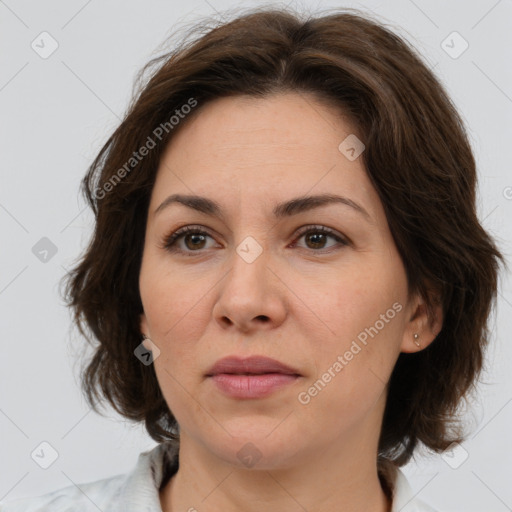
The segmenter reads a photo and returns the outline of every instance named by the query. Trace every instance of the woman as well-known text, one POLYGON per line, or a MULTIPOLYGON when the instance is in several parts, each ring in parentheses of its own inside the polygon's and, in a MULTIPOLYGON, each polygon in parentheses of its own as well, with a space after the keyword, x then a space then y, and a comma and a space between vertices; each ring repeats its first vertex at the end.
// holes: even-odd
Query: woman
POLYGON ((414 496, 401 469, 420 443, 439 453, 465 438, 454 409, 476 384, 488 339, 487 322, 496 293, 500 253, 475 216, 476 166, 462 121, 440 83, 408 44, 377 22, 350 10, 305 20, 287 10, 254 10, 149 63, 145 71, 158 64, 124 119, 97 156, 82 184, 96 216, 95 232, 86 253, 68 278, 67 298, 83 335, 99 342, 82 380, 91 407, 104 397, 125 417, 145 423, 149 435, 160 444, 141 455, 133 472, 5 505, 2 510, 247 511, 343 510, 385 512, 434 510, 414 496))

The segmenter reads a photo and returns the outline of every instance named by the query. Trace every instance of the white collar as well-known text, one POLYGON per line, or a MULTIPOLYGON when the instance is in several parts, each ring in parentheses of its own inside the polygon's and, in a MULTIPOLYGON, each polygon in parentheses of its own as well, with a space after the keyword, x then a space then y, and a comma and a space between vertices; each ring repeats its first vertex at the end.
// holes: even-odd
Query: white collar
MULTIPOLYGON (((162 443, 149 450, 140 453, 135 466, 131 472, 84 484, 70 486, 36 497, 24 498, 7 503, 0 503, 1 512, 66 512, 70 510, 79 510, 83 512, 96 512, 102 510, 113 512, 162 512, 160 503, 159 490, 165 476, 164 471, 174 473, 178 467, 179 443, 168 444, 162 443)), ((389 480, 393 495, 392 512, 436 512, 435 510, 416 498, 405 476, 396 466, 390 469, 389 480)))
POLYGON ((392 486, 393 490, 393 499, 391 512, 437 512, 433 508, 428 505, 417 498, 408 481, 404 473, 397 467, 393 466, 392 486))

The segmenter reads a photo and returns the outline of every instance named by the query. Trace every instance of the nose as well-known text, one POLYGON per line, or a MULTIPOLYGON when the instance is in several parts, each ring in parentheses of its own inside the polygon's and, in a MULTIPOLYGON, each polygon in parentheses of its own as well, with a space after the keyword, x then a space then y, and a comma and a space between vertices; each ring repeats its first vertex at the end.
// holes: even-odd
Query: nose
POLYGON ((241 243, 231 257, 230 267, 219 283, 217 299, 213 311, 214 317, 223 329, 235 330, 247 333, 255 329, 271 330, 283 322, 286 315, 286 287, 273 268, 271 253, 253 242, 248 244, 241 243))

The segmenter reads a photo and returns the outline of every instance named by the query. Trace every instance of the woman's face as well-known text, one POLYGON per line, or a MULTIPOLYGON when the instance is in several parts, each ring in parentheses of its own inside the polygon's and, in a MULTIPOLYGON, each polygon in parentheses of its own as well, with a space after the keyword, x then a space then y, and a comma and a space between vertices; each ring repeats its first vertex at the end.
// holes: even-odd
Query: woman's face
POLYGON ((376 451, 386 394, 386 385, 400 351, 415 351, 413 333, 421 331, 422 315, 411 319, 421 301, 408 296, 405 271, 389 230, 381 202, 365 172, 361 158, 355 158, 360 147, 353 137, 352 127, 308 95, 289 93, 263 98, 238 97, 215 100, 178 132, 162 157, 150 202, 139 288, 144 309, 140 328, 161 351, 153 363, 166 402, 178 421, 182 436, 225 461, 240 465, 244 463, 241 454, 254 455, 260 467, 281 468, 328 447, 334 453, 347 449, 376 451), (296 369, 299 376, 257 398, 227 395, 207 373, 217 360, 229 356, 265 355, 296 369), (200 196, 219 205, 219 212, 200 211, 175 201, 157 209, 172 194, 200 196), (300 198, 326 195, 341 196, 348 201, 298 203, 274 212, 277 206, 300 198), (166 238, 186 225, 193 229, 165 249, 166 238))

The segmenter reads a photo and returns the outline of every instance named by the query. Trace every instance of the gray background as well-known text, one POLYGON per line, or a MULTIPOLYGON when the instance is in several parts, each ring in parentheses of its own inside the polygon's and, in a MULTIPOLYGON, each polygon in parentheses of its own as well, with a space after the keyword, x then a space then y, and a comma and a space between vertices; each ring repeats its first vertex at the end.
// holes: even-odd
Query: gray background
MULTIPOLYGON (((85 0, 39 2, 0 0, 0 73, 1 143, 0 232, 0 307, 2 355, 0 365, 0 501, 40 494, 75 483, 84 483, 131 470, 140 452, 156 445, 140 425, 129 424, 111 411, 105 419, 89 411, 78 388, 79 358, 84 343, 70 326, 70 316, 58 294, 58 281, 85 247, 92 229, 92 217, 78 192, 80 178, 127 108, 136 71, 151 58, 173 30, 209 14, 221 19, 224 10, 241 4, 225 0, 189 0, 185 5, 168 1, 85 0), (50 444, 59 456, 47 470, 40 467, 30 456, 44 441, 50 444), (30 46, 39 44, 39 52, 51 50, 51 40, 40 34, 46 30, 58 44, 56 52, 44 59, 30 46), (41 252, 40 239, 47 236, 58 252, 41 252)), ((511 38, 512 4, 510 0, 455 1, 397 0, 390 2, 304 2, 293 5, 311 10, 352 6, 375 14, 414 44, 444 83, 466 122, 479 167, 479 216, 508 258, 510 252, 512 204, 511 146, 512 96, 511 38), (456 30, 470 47, 455 59, 444 50, 443 41, 456 30)), ((471 436, 451 457, 424 453, 404 468, 414 490, 426 501, 442 511, 497 512, 512 510, 511 459, 512 394, 510 333, 512 312, 512 297, 509 275, 502 275, 497 309, 491 320, 492 343, 479 391, 466 416, 471 436)), ((453 53, 462 50, 462 41, 448 38, 453 53)), ((262 4, 244 1, 243 7, 262 4)), ((43 446, 45 457, 52 452, 43 446)))

